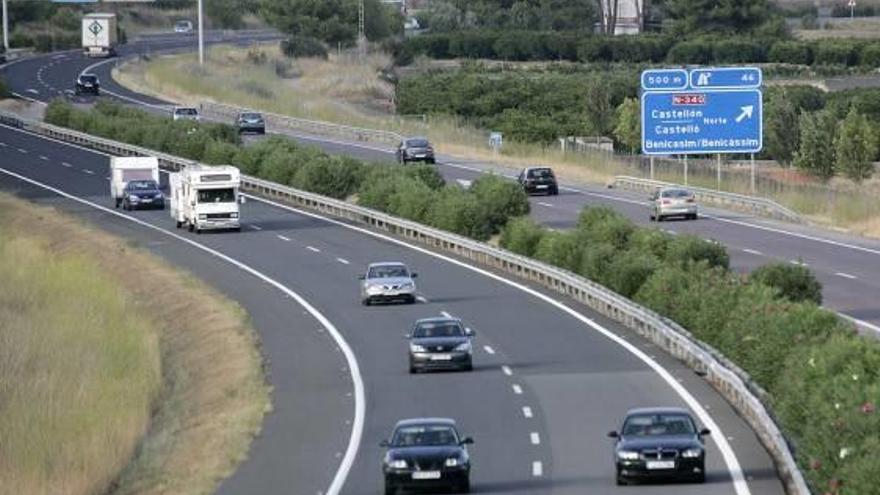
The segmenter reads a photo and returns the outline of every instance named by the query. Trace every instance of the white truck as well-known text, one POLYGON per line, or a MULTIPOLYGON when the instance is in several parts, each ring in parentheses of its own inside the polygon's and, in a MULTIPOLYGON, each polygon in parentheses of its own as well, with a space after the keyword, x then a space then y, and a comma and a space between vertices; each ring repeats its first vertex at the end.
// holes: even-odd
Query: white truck
POLYGON ((204 230, 241 230, 239 205, 246 201, 239 193, 240 181, 240 173, 238 168, 226 165, 222 166, 190 165, 180 171, 169 175, 169 188, 170 214, 176 223, 177 228, 187 227, 189 231, 199 233, 204 230))
POLYGON ((157 157, 111 157, 110 167, 111 171, 110 188, 110 193, 115 203, 117 209, 122 203, 125 196, 124 192, 127 184, 133 180, 152 180, 159 184, 159 165, 157 157))
POLYGON ((117 19, 115 14, 111 13, 93 13, 84 15, 82 21, 82 43, 84 54, 88 57, 106 57, 115 56, 117 43, 117 19))

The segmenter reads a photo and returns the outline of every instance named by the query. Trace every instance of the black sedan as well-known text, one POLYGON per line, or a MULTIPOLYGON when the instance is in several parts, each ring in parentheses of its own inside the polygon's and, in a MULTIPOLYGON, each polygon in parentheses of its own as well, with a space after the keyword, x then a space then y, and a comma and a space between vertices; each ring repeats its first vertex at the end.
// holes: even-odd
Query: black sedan
POLYGON ((621 485, 637 479, 684 479, 701 483, 705 481, 705 445, 702 437, 710 433, 708 429, 698 429, 692 417, 686 410, 679 408, 641 408, 628 411, 620 432, 612 431, 609 436, 616 439, 614 454, 617 484, 621 485))
POLYGON ((552 170, 547 167, 532 167, 522 170, 517 179, 517 181, 523 188, 527 194, 542 193, 549 195, 558 195, 559 192, 557 180, 552 170))
POLYGON ((75 85, 75 93, 78 95, 88 93, 99 95, 100 91, 100 82, 97 76, 92 74, 80 74, 77 78, 75 85))
POLYGON ((164 209, 164 196, 156 182, 152 180, 132 180, 127 183, 124 189, 124 196, 122 201, 123 209, 128 210, 143 208, 151 208, 164 209))
POLYGON ((252 112, 241 112, 237 117, 236 124, 239 134, 249 132, 260 134, 265 134, 265 122, 263 117, 260 113, 252 112))
POLYGON ((383 463, 383 472, 385 480, 385 495, 394 495, 401 489, 451 489, 461 493, 470 493, 470 459, 466 445, 472 444, 473 440, 469 437, 461 438, 452 419, 440 418, 419 418, 399 421, 396 425, 390 440, 383 441, 380 446, 387 448, 383 463))
POLYGON ((458 369, 468 371, 472 370, 472 339, 474 332, 464 327, 461 321, 455 318, 438 317, 421 319, 416 322, 411 333, 407 336, 410 340, 409 351, 409 369, 411 374, 421 370, 440 369, 458 369))
POLYGON ((404 164, 413 161, 422 161, 431 164, 435 163, 435 157, 433 147, 426 138, 420 137, 404 139, 398 146, 396 152, 396 157, 399 162, 404 164))

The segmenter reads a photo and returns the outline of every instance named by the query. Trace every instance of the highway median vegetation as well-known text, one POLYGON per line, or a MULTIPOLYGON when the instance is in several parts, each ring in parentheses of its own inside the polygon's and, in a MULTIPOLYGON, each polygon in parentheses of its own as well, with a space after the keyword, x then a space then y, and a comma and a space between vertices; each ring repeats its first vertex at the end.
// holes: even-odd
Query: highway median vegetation
POLYGON ((880 342, 856 335, 852 326, 835 314, 820 307, 822 287, 806 267, 775 263, 759 268, 749 276, 731 272, 725 247, 690 235, 671 236, 657 229, 638 227, 623 216, 607 208, 585 208, 574 230, 565 232, 551 231, 526 218, 513 219, 502 231, 500 245, 519 254, 544 261, 591 279, 668 317, 717 350, 741 368, 768 394, 766 399, 791 442, 796 458, 817 494, 871 493, 877 486, 870 476, 880 471, 876 431, 880 431, 880 415, 875 411, 880 393, 880 342))
POLYGON ((0 439, 0 493, 57 495, 192 493, 210 493, 244 456, 269 404, 256 340, 243 312, 233 303, 124 240, 120 240, 53 209, 39 207, 7 195, 0 195, 0 336, 0 439))

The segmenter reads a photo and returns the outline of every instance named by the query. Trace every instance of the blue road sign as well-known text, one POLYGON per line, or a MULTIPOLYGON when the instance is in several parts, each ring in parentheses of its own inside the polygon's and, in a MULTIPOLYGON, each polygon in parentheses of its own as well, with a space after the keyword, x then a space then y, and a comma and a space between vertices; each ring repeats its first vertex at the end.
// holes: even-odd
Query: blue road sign
POLYGON ((655 70, 646 70, 641 73, 641 86, 645 91, 668 90, 682 90, 687 88, 688 84, 688 74, 686 70, 682 69, 659 69, 655 70))
POLYGON ((648 155, 740 153, 759 152, 762 148, 762 92, 757 89, 732 90, 644 92, 642 96, 642 151, 648 155))
POLYGON ((732 89, 759 88, 762 83, 762 72, 760 68, 746 67, 727 67, 723 68, 703 68, 690 70, 690 85, 691 89, 732 89))

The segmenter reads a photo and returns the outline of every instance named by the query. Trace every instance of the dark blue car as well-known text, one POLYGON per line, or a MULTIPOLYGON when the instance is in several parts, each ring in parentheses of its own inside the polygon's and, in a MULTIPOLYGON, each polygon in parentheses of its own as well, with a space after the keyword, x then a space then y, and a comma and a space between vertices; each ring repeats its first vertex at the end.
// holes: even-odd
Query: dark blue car
POLYGON ((124 189, 124 196, 122 201, 123 209, 128 210, 147 208, 164 209, 165 203, 165 198, 156 181, 150 180, 134 180, 127 183, 124 189))

